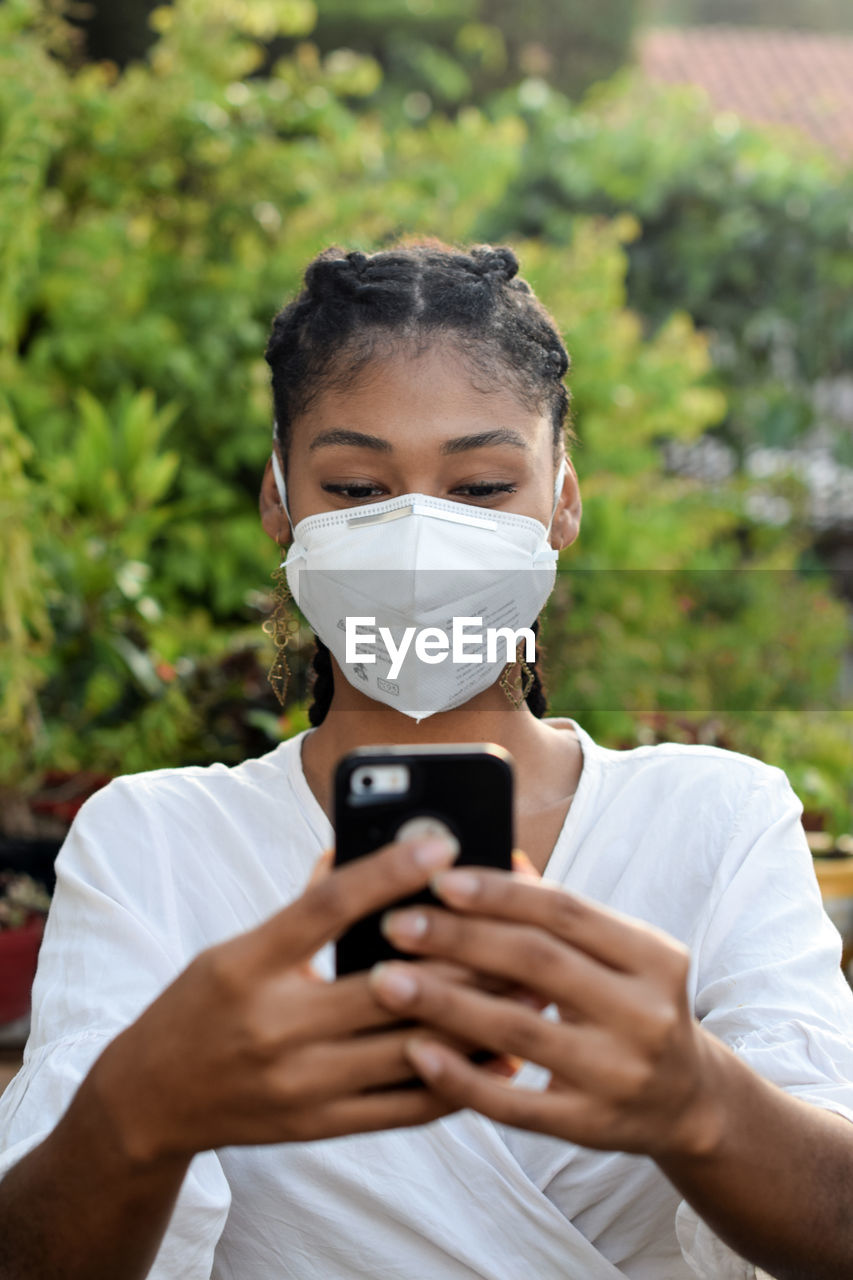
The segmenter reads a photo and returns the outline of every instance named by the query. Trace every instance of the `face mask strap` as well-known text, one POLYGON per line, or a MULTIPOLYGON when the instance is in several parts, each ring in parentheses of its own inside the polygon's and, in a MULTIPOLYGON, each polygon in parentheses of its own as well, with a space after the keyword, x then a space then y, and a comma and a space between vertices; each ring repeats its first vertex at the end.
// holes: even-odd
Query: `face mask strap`
POLYGON ((546 534, 550 535, 552 524, 559 502, 566 474, 568 469, 565 455, 561 460, 555 481, 552 510, 549 522, 547 527, 546 534))
MULTIPOLYGON (((271 456, 272 468, 277 489, 283 509, 292 528, 293 524, 287 504, 287 496, 285 479, 279 459, 277 449, 274 447, 271 456)), ((277 437, 277 423, 274 421, 273 430, 273 440, 275 445, 277 437)))

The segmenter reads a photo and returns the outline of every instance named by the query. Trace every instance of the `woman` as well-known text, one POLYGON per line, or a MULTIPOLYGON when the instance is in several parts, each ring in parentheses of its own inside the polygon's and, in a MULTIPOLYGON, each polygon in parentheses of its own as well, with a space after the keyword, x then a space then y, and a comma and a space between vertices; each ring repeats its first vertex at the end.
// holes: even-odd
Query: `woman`
MULTIPOLYGON (((268 350, 277 422, 275 452, 260 493, 264 528, 288 553, 288 572, 309 620, 321 617, 312 730, 241 766, 165 770, 117 780, 84 807, 64 847, 34 993, 34 1026, 24 1069, 1 1101, 7 1175, 0 1185, 0 1277, 266 1279, 320 1277, 747 1277, 757 1264, 780 1276, 836 1277, 853 1269, 853 1231, 846 1203, 853 1172, 851 997, 838 970, 839 940, 823 914, 793 794, 780 771, 730 752, 670 745, 621 753, 599 748, 576 722, 543 720, 544 699, 536 671, 491 669, 464 701, 452 665, 426 691, 364 681, 322 611, 345 612, 362 569, 379 596, 386 569, 472 570, 475 544, 487 570, 506 562, 517 584, 578 536, 578 482, 564 447, 566 353, 551 319, 519 278, 509 249, 456 251, 430 241, 369 256, 330 249, 309 266, 302 294, 277 317, 268 350), (395 844, 341 870, 329 871, 331 777, 338 758, 359 744, 495 741, 513 753, 516 777, 517 839, 532 865, 518 874, 452 871, 453 850, 437 839, 395 844), (329 944, 349 923, 430 882, 447 909, 390 912, 384 928, 417 961, 331 981, 329 944), (491 1067, 469 1062, 471 1045, 494 1051, 491 1067), (310 593, 310 570, 334 568, 323 588, 310 593), (394 1089, 416 1072, 424 1088, 394 1089)), ((469 612, 463 588, 453 614, 469 612)))

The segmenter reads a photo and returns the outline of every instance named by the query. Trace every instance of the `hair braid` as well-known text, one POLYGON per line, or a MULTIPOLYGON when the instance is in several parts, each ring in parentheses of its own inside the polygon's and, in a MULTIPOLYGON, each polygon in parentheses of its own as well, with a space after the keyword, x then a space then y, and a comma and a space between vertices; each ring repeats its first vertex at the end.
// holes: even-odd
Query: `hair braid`
POLYGON ((308 711, 309 723, 315 727, 324 720, 331 704, 334 691, 334 681, 330 651, 321 639, 315 635, 315 650, 312 663, 314 674, 312 688, 313 700, 308 711))

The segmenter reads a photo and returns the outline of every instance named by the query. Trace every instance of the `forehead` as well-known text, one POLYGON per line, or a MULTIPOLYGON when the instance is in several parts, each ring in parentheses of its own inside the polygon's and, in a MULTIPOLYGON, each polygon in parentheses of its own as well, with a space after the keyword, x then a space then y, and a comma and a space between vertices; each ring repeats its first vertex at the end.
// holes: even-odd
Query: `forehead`
POLYGON ((473 366, 445 340, 417 352, 395 351, 378 355, 346 377, 334 377, 316 394, 294 423, 293 444, 309 450, 330 432, 361 431, 385 436, 394 445, 433 439, 438 443, 449 438, 499 428, 506 429, 507 437, 494 443, 509 443, 509 433, 534 446, 541 438, 550 439, 550 418, 526 402, 496 366, 494 379, 473 366))

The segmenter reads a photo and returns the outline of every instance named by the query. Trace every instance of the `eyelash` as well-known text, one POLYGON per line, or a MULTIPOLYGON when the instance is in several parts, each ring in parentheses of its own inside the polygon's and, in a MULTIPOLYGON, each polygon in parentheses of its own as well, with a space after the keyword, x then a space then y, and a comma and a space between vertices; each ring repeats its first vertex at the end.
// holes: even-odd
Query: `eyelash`
POLYGON ((373 492, 376 486, 366 484, 362 485, 354 484, 350 485, 326 483, 321 486, 324 491, 340 496, 343 496, 355 500, 364 499, 368 497, 375 496, 373 492))
POLYGON ((518 487, 510 483, 494 483, 492 484, 482 483, 467 485, 458 487, 468 492, 469 496, 490 496, 496 493, 514 493, 518 487))
MULTIPOLYGON (((377 486, 366 484, 336 484, 328 483, 322 485, 324 491, 348 498, 355 501, 377 496, 374 492, 377 486)), ((463 492, 470 497, 489 497, 495 494, 514 493, 517 489, 516 485, 509 483, 474 483, 469 485, 458 486, 453 492, 463 492)))

